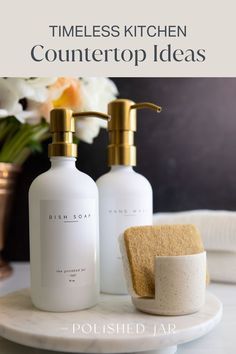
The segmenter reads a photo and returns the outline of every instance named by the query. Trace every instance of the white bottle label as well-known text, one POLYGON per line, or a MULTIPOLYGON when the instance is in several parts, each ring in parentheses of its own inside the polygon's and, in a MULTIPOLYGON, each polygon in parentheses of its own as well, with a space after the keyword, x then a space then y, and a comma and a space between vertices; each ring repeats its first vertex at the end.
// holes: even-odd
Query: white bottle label
POLYGON ((96 238, 97 229, 96 224, 96 208, 95 199, 87 198, 86 199, 70 200, 42 200, 40 203, 40 225, 41 247, 41 263, 42 267, 41 272, 42 276, 41 280, 44 287, 80 287, 95 281, 95 271, 97 255, 96 238))
MULTIPOLYGON (((148 225, 152 225, 152 203, 148 200, 144 198, 136 197, 132 198, 119 198, 103 198, 103 210, 102 215, 103 221, 101 224, 105 226, 102 231, 107 235, 107 240, 112 239, 111 234, 111 229, 113 234, 118 238, 119 234, 123 233, 126 228, 133 226, 148 225)), ((117 241, 115 244, 116 253, 114 254, 116 259, 121 259, 119 246, 117 241)))

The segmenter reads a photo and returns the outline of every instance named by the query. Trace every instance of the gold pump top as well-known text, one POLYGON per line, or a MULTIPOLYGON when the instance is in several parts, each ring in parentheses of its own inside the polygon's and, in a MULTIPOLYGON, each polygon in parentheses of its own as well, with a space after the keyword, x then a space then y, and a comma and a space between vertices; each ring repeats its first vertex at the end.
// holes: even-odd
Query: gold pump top
POLYGON ((77 157, 77 145, 73 141, 73 135, 75 131, 75 119, 78 117, 95 117, 108 120, 109 122, 110 116, 100 112, 92 112, 94 111, 86 112, 73 112, 72 110, 63 108, 58 108, 54 109, 50 112, 50 130, 52 134, 52 142, 48 148, 48 153, 49 157, 58 156, 77 157))
POLYGON ((142 109, 146 108, 154 110, 159 113, 162 110, 160 106, 147 102, 136 103, 130 100, 126 99, 116 99, 108 104, 108 113, 111 119, 108 123, 109 144, 108 147, 108 165, 125 165, 136 166, 136 147, 134 144, 134 133, 137 129, 136 114, 136 109, 142 109))

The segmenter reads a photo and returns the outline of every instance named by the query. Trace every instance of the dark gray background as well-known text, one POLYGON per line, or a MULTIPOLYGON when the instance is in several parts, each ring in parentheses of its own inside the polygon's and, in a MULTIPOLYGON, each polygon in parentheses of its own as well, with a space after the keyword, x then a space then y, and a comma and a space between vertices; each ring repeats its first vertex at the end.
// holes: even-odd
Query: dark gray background
MULTIPOLYGON (((153 187, 154 195, 154 211, 175 211, 205 208, 236 210, 236 159, 235 155, 236 147, 236 79, 216 78, 178 78, 174 79, 144 78, 116 78, 115 81, 118 87, 121 98, 129 98, 135 101, 150 101, 163 106, 163 112, 158 115, 151 111, 146 110, 138 112, 138 131, 136 136, 138 163, 136 170, 148 178, 153 187)), ((25 260, 29 258, 28 245, 28 217, 27 194, 31 181, 39 174, 48 169, 50 165, 47 156, 47 144, 44 145, 44 154, 31 156, 25 164, 18 182, 7 243, 6 255, 13 260, 25 260)), ((78 167, 95 179, 107 171, 106 156, 107 135, 104 129, 91 146, 80 142, 78 167)))

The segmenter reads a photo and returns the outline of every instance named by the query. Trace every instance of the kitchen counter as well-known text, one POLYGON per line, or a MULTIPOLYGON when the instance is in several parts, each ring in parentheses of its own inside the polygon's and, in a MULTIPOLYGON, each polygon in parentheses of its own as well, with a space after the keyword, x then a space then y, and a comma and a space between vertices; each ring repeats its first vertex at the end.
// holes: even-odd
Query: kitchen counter
MULTIPOLYGON (((230 284, 219 284, 213 283, 209 286, 209 290, 217 296, 222 301, 224 309, 223 318, 220 324, 211 332, 205 336, 199 339, 186 344, 180 345, 178 347, 178 354, 208 354, 211 352, 215 354, 230 354, 235 352, 236 344, 235 327, 236 329, 236 285, 230 284)), ((13 263, 14 272, 12 276, 6 280, 0 281, 0 297, 10 292, 20 289, 29 287, 30 280, 29 279, 29 263, 13 263)), ((13 343, 0 337, 0 354, 45 354, 56 354, 56 352, 31 348, 13 343)))

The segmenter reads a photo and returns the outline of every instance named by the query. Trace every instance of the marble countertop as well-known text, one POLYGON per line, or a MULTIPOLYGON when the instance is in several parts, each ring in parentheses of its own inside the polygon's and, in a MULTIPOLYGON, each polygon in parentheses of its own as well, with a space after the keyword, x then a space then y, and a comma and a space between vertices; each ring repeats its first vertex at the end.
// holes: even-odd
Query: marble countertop
MULTIPOLYGON (((235 330, 236 324, 236 285, 226 284, 217 284, 215 283, 210 285, 209 289, 213 293, 223 302, 224 310, 223 318, 220 324, 210 333, 200 339, 194 341, 183 345, 178 346, 178 354, 209 354, 209 352, 216 354, 229 354, 235 352, 236 342, 235 330)), ((29 263, 13 263, 14 271, 13 275, 10 278, 0 282, 0 296, 4 295, 15 290, 29 287, 29 263)), ((52 354, 57 352, 35 349, 13 343, 0 337, 0 354, 7 354, 52 354)))

